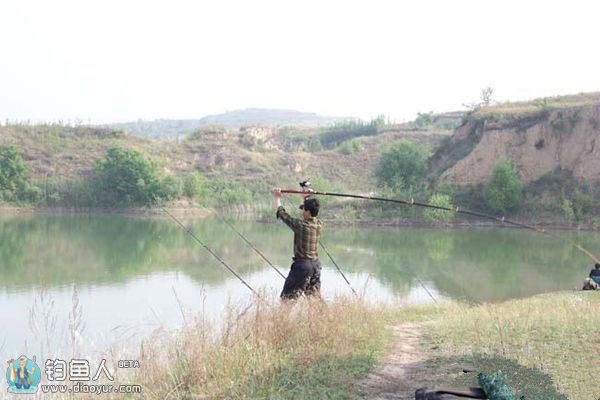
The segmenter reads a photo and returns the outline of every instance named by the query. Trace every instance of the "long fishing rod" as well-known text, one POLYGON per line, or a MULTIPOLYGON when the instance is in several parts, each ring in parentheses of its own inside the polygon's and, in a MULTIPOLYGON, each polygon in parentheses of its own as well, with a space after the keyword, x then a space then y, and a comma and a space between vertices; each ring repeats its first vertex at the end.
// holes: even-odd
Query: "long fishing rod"
POLYGON ((258 296, 258 293, 238 274, 220 257, 209 247, 204 243, 192 232, 191 228, 186 228, 184 224, 182 223, 164 207, 158 203, 155 198, 155 204, 160 207, 163 212, 164 212, 179 225, 182 230, 187 233, 193 238, 213 256, 251 291, 258 296))
MULTIPOLYGON (((507 219, 503 216, 499 217, 483 213, 460 208, 458 206, 453 208, 414 201, 411 197, 410 201, 404 200, 360 195, 317 191, 307 188, 307 182, 303 182, 303 190, 281 189, 281 193, 296 194, 300 194, 304 196, 315 195, 352 198, 388 202, 410 206, 416 206, 452 212, 458 214, 464 214, 492 220, 505 224, 507 224, 549 235, 556 238, 563 239, 562 237, 534 226, 514 221, 507 219)), ((577 243, 570 241, 573 246, 588 256, 597 263, 600 263, 600 260, 592 253, 577 243)))
MULTIPOLYGON (((345 275, 331 256, 324 245, 320 241, 319 243, 323 249, 335 266, 355 295, 359 297, 357 293, 354 289, 345 275)), ((311 183, 307 180, 299 183, 303 190, 304 191, 297 191, 298 193, 302 193, 305 197, 309 195, 314 192, 309 187, 311 183)), ((436 299, 428 288, 424 284, 414 272, 409 268, 409 269, 417 281, 420 285, 436 304, 438 304, 436 299)), ((281 191, 284 193, 284 190, 281 191)))
POLYGON ((261 257, 285 280, 286 278, 285 276, 265 255, 257 248, 240 232, 228 221, 224 218, 222 216, 218 215, 219 218, 225 223, 236 233, 261 257))

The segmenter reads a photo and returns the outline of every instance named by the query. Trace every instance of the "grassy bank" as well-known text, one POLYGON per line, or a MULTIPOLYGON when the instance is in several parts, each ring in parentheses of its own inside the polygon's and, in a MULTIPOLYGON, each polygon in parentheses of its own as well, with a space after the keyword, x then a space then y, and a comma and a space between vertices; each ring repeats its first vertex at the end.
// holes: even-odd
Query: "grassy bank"
POLYGON ((533 394, 539 391, 538 395, 542 396, 553 388, 573 399, 584 400, 597 400, 600 396, 597 374, 600 367, 600 312, 600 297, 598 292, 566 292, 538 296, 527 299, 511 301, 502 304, 471 307, 451 306, 427 328, 429 345, 438 355, 451 358, 469 360, 476 369, 489 371, 501 370, 508 375, 508 383, 512 385, 522 394, 533 394), (519 376, 514 376, 515 368, 519 371, 519 376))
POLYGON ((328 303, 301 300, 296 303, 262 302, 231 309, 219 330, 200 318, 190 323, 173 337, 152 340, 144 344, 141 362, 146 366, 137 380, 145 389, 145 397, 167 399, 207 398, 214 399, 341 399, 354 398, 353 383, 375 367, 395 341, 403 339, 392 336, 392 326, 408 322, 417 323, 422 332, 418 351, 423 361, 413 376, 404 377, 416 388, 426 385, 464 387, 476 385, 476 376, 459 374, 459 366, 470 366, 485 373, 503 372, 507 383, 520 394, 535 395, 545 399, 597 399, 600 394, 597 384, 597 372, 600 367, 599 295, 593 292, 550 294, 498 304, 481 305, 447 304, 439 306, 397 308, 389 306, 375 306, 351 299, 338 299, 328 303))

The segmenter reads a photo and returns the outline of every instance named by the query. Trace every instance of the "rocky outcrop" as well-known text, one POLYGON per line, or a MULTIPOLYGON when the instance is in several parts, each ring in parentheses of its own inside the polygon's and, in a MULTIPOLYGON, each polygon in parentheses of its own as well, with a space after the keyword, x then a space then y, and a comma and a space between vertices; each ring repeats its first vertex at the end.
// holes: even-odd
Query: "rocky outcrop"
POLYGON ((484 115, 475 115, 468 117, 463 125, 456 130, 454 135, 434 154, 430 161, 430 169, 438 184, 470 185, 487 182, 495 165, 504 159, 510 159, 518 170, 523 183, 535 181, 545 175, 557 170, 566 170, 571 172, 574 177, 583 182, 600 182, 600 103, 585 106, 551 109, 541 109, 535 112, 519 116, 510 116, 491 113, 484 115))

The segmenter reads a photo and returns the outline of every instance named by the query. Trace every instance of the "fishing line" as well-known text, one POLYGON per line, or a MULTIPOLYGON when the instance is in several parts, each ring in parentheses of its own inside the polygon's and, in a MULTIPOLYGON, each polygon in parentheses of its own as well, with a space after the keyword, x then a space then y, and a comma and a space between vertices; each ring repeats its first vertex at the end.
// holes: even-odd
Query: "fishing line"
POLYGON ((238 274, 220 257, 209 247, 204 243, 192 232, 191 228, 186 228, 184 224, 182 223, 165 208, 161 205, 154 199, 155 204, 178 224, 183 231, 187 233, 193 238, 213 256, 251 291, 258 296, 258 293, 238 274))
POLYGON ((223 217, 218 214, 216 215, 225 223, 245 241, 257 254, 261 257, 285 280, 286 278, 285 276, 265 255, 257 248, 240 232, 228 221, 223 217))
POLYGON ((352 286, 346 276, 338 265, 332 257, 331 255, 325 246, 320 240, 319 243, 320 245, 327 255, 336 268, 350 288, 356 297, 360 297, 353 287, 352 286))

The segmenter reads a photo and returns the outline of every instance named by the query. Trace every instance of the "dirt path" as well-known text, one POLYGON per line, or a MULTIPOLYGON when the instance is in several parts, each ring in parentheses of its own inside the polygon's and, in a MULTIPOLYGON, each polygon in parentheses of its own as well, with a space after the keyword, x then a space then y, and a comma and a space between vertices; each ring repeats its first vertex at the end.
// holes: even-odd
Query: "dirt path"
POLYGON ((422 335, 422 326, 413 322, 394 326, 393 330, 395 338, 395 343, 383 360, 367 377, 355 384, 356 399, 384 400, 395 399, 413 399, 416 388, 424 385, 421 381, 424 370, 423 362, 427 358, 420 349, 419 341, 422 335))

